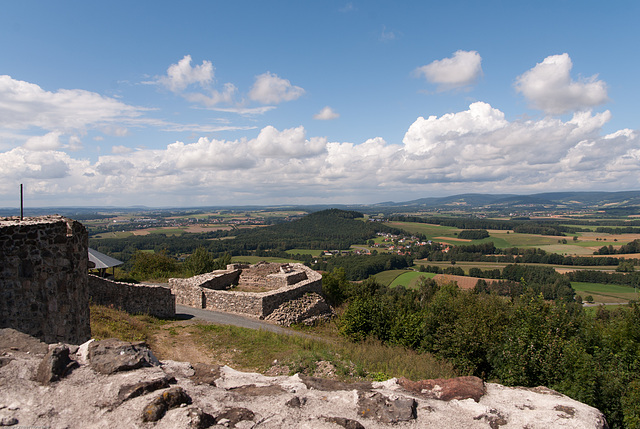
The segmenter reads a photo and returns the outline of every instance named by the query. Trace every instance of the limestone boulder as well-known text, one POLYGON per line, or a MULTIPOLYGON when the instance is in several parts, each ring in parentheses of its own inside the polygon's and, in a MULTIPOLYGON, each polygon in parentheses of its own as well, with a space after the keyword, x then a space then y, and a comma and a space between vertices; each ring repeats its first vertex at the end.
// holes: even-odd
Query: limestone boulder
POLYGON ((103 374, 111 374, 121 371, 126 371, 148 366, 159 365, 159 361, 144 342, 127 342, 114 339, 108 339, 100 341, 95 341, 89 344, 88 357, 91 368, 96 371, 103 374))

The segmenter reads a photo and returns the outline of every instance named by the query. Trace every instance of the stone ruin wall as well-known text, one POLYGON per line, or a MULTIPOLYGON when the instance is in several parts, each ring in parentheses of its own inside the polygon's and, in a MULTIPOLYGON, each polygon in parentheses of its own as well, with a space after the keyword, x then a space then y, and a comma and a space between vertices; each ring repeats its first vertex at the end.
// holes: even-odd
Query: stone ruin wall
POLYGON ((177 304, 200 308, 204 308, 202 304, 203 298, 203 288, 210 290, 225 290, 238 283, 241 272, 241 269, 233 268, 230 270, 220 270, 188 278, 170 278, 168 281, 170 290, 174 293, 177 304))
POLYGON ((23 218, 0 218, 0 328, 13 328, 49 343, 61 342, 80 344, 90 339, 88 284, 88 233, 81 223, 59 215, 23 218))
MULTIPOLYGON (((279 273, 282 264, 260 264, 250 268, 259 267, 261 272, 268 273, 261 281, 261 285, 268 283, 280 288, 266 292, 242 292, 222 290, 215 290, 192 283, 188 287, 184 283, 172 281, 184 279, 170 279, 169 283, 178 303, 184 305, 211 310, 238 313, 258 317, 266 317, 284 302, 298 298, 306 293, 311 292, 321 293, 322 286, 321 275, 302 264, 290 264, 291 272, 279 273)), ((251 275, 256 283, 257 277, 254 270, 251 275)), ((229 268, 236 268, 230 264, 229 268)))
POLYGON ((285 287, 299 283, 307 279, 307 275, 305 271, 297 271, 299 272, 282 273, 274 274, 267 276, 266 281, 267 287, 274 289, 285 287))
POLYGON ((160 318, 171 318, 175 317, 175 309, 176 299, 169 288, 153 285, 136 284, 117 282, 94 275, 89 275, 88 279, 89 297, 92 303, 107 306, 112 306, 132 314, 148 314, 160 318))

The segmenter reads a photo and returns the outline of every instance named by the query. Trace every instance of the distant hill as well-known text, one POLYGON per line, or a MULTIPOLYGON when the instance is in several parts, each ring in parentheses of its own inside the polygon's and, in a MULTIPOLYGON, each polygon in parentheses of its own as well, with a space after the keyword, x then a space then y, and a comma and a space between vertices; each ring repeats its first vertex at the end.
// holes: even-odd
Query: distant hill
MULTIPOLYGON (((549 192, 526 195, 510 194, 492 194, 470 193, 439 197, 426 197, 403 202, 389 201, 371 204, 328 204, 310 205, 220 206, 180 208, 154 208, 141 206, 131 207, 56 207, 40 208, 30 207, 25 209, 25 216, 31 216, 55 213, 74 218, 82 218, 91 213, 133 213, 150 212, 159 213, 186 210, 198 210, 202 211, 223 209, 232 211, 269 209, 270 210, 297 210, 309 212, 317 212, 332 209, 353 210, 364 213, 390 213, 417 210, 450 210, 458 208, 464 211, 495 211, 506 212, 574 210, 600 210, 613 213, 640 213, 640 191, 622 191, 618 192, 549 192)), ((12 216, 19 215, 19 208, 0 208, 0 216, 12 216)))
POLYGON ((459 208, 465 210, 478 210, 519 211, 523 209, 536 210, 590 210, 597 209, 607 211, 640 209, 640 191, 623 191, 619 192, 552 192, 527 195, 505 194, 464 194, 442 197, 428 197, 405 202, 393 202, 371 205, 378 210, 385 208, 396 210, 400 208, 405 210, 416 209, 449 209, 459 208))

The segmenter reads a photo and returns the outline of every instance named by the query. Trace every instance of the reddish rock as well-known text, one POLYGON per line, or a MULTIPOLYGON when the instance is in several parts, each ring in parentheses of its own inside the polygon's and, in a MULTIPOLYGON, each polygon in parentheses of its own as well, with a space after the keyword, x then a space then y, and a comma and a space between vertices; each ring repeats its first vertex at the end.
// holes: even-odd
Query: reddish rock
POLYGON ((486 392, 484 382, 480 378, 472 376, 466 376, 457 378, 445 379, 433 379, 416 381, 412 381, 403 377, 398 380, 398 384, 406 390, 414 393, 426 399, 437 399, 447 401, 455 399, 460 400, 472 398, 477 403, 486 392))

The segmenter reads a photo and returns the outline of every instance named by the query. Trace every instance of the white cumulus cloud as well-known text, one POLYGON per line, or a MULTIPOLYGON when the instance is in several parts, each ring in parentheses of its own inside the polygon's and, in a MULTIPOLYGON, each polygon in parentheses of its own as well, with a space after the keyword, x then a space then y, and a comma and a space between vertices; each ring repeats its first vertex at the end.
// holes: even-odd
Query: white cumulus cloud
POLYGON ((197 65, 193 68, 191 64, 192 59, 190 55, 185 55, 178 63, 170 65, 165 76, 161 76, 158 80, 158 82, 173 92, 180 92, 186 89, 189 85, 196 84, 202 87, 207 87, 213 82, 215 69, 210 61, 203 61, 201 65, 197 65))
POLYGON ((589 109, 608 101, 606 82, 597 79, 597 75, 576 81, 572 79, 570 73, 573 66, 571 59, 567 53, 562 54, 549 56, 535 66, 518 77, 515 83, 516 90, 529 100, 531 106, 550 114, 561 114, 572 111, 589 109))
POLYGON ((265 104, 278 104, 284 101, 290 101, 300 98, 305 92, 304 88, 292 85, 289 80, 281 78, 274 74, 267 72, 257 76, 254 84, 249 93, 249 99, 265 104))
POLYGON ((145 83, 158 84, 181 96, 191 102, 211 107, 221 103, 232 104, 237 91, 236 86, 231 83, 224 83, 222 90, 218 90, 212 87, 215 82, 215 68, 211 61, 203 60, 201 65, 191 66, 192 59, 190 55, 185 55, 178 63, 172 64, 168 67, 166 75, 158 77, 155 81, 145 83))
POLYGON ((61 147, 60 137, 62 133, 58 131, 53 131, 43 136, 34 136, 28 139, 23 146, 26 149, 36 151, 54 150, 61 147))
POLYGON ((339 118, 340 115, 336 112, 330 107, 329 106, 325 106, 324 108, 319 111, 321 112, 319 112, 313 116, 314 119, 319 120, 331 120, 339 118))
POLYGON ((454 53, 452 57, 434 61, 427 65, 416 68, 415 73, 419 76, 424 76, 429 82, 437 84, 443 90, 462 87, 473 84, 482 74, 482 69, 481 65, 482 59, 478 52, 458 50, 454 53))
POLYGON ((577 112, 567 121, 552 117, 535 120, 507 120, 503 112, 486 103, 476 102, 463 111, 416 119, 406 131, 402 144, 392 144, 377 136, 358 143, 329 141, 324 137, 309 136, 302 126, 280 130, 272 126, 263 127, 255 137, 233 140, 198 138, 191 142, 175 142, 158 149, 137 149, 131 152, 114 145, 111 154, 100 156, 96 162, 76 158, 55 148, 48 150, 43 143, 38 151, 21 147, 0 153, 0 191, 8 196, 17 183, 26 183, 33 199, 55 198, 57 203, 79 197, 84 205, 94 203, 116 205, 138 204, 159 205, 314 203, 319 201, 352 203, 408 200, 434 193, 493 192, 516 192, 529 193, 549 190, 588 189, 615 190, 636 188, 640 175, 640 139, 637 132, 625 129, 603 135, 602 130, 611 118, 611 113, 577 112))
POLYGON ((0 127, 11 129, 27 129, 31 127, 37 127, 51 131, 63 131, 83 129, 92 126, 98 126, 123 121, 131 120, 142 115, 143 109, 125 104, 115 99, 102 96, 96 93, 77 89, 61 89, 55 92, 45 91, 38 85, 14 79, 3 74, 0 78, 0 127))

